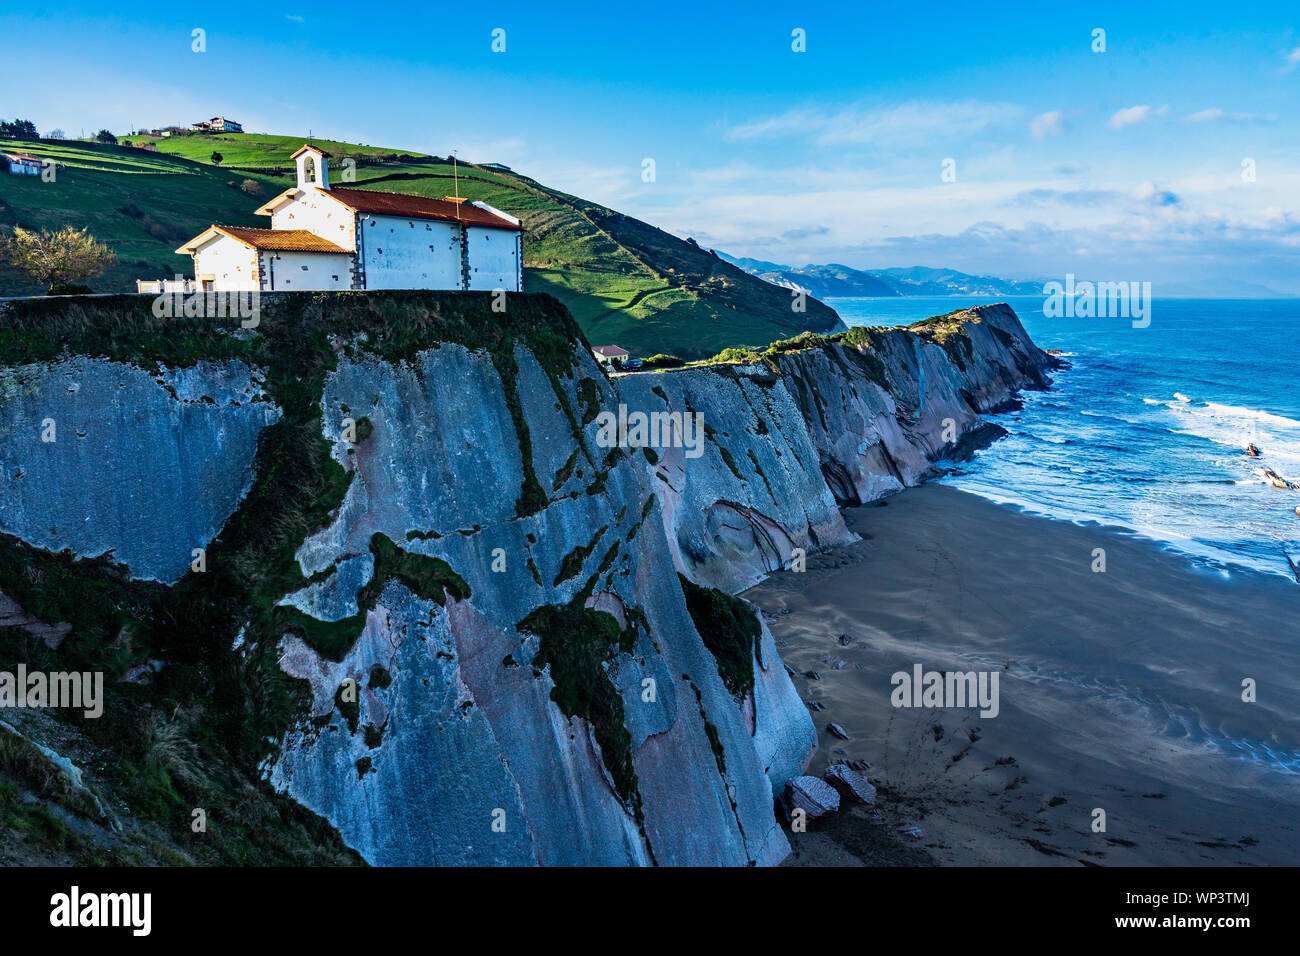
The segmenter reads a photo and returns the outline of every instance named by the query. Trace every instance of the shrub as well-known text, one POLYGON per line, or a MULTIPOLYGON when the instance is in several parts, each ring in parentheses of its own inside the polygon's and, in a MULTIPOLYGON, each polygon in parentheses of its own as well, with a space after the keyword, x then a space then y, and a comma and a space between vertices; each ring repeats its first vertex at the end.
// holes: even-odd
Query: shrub
POLYGON ((675 368, 683 366, 686 362, 678 357, 661 353, 651 356, 643 361, 644 367, 649 368, 675 368))

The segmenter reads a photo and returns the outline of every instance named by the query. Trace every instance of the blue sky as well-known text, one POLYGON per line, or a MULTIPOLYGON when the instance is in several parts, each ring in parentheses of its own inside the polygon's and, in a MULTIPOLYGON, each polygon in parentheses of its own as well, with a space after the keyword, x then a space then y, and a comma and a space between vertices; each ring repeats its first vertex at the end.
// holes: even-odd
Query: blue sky
POLYGON ((1062 9, 1038 2, 975 9, 973 4, 716 4, 659 2, 636 5, 473 4, 232 2, 206 12, 143 0, 118 13, 86 0, 65 0, 41 13, 0 13, 0 60, 25 81, 0 92, 0 117, 29 116, 44 131, 166 125, 222 113, 255 130, 321 136, 506 163, 551 185, 609 205, 714 248, 782 263, 839 262, 861 268, 925 265, 1025 277, 1083 276, 1163 283, 1248 281, 1300 294, 1300 4, 1091 4, 1062 9), (206 30, 206 53, 190 50, 194 28, 206 30), (505 29, 505 53, 491 51, 493 29, 505 29), (791 50, 795 28, 806 31, 806 53, 791 50), (1105 53, 1091 51, 1096 28, 1105 29, 1105 53), (654 182, 641 178, 645 158, 655 160, 654 182), (942 181, 945 159, 954 161, 955 182, 942 181), (1246 160, 1253 161, 1254 182, 1242 178, 1246 160))

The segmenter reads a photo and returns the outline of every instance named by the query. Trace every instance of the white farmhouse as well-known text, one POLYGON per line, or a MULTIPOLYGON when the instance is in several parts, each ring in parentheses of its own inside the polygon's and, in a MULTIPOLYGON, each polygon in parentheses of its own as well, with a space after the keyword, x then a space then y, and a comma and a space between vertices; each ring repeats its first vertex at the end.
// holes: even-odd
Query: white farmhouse
POLYGON ((243 132, 242 125, 235 121, 222 117, 214 117, 209 120, 199 122, 194 124, 192 128, 199 131, 233 132, 238 133, 243 132))
POLYGON ((484 203, 329 186, 327 153, 307 144, 294 154, 298 184, 273 198, 255 212, 271 217, 271 229, 214 225, 176 250, 194 259, 196 285, 203 291, 252 291, 417 289, 522 291, 522 225, 520 220, 484 203))
POLYGON ((616 363, 621 364, 629 358, 629 352, 615 345, 593 346, 592 352, 597 361, 608 370, 615 370, 617 367, 616 363))

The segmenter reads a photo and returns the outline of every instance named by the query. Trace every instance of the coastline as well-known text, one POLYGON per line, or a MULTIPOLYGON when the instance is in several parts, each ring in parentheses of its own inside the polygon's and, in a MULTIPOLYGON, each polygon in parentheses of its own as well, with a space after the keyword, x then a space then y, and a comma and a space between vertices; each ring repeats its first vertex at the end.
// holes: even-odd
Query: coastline
POLYGON ((825 707, 813 712, 820 745, 807 772, 818 775, 837 758, 868 760, 867 778, 879 788, 879 822, 857 806, 791 836, 794 852, 785 865, 1124 865, 1291 864, 1300 856, 1296 821, 1300 800, 1300 723, 1291 704, 1300 692, 1300 642, 1296 641, 1300 588, 1283 577, 1244 571, 1225 577, 1130 531, 1050 519, 933 482, 842 513, 861 542, 809 558, 806 573, 780 572, 744 594, 762 609, 802 698, 825 707), (999 671, 1000 713, 982 719, 974 709, 894 708, 890 675, 917 665, 934 670, 999 671), (1257 681, 1257 702, 1242 702, 1242 679, 1257 681), (922 828, 921 840, 906 839, 894 831, 907 823, 922 828), (1106 811, 1106 832, 1092 832, 1097 807, 1106 811), (1096 547, 1106 551, 1106 572, 1093 572, 1096 547), (826 730, 832 720, 849 733, 845 742, 826 730))
POLYGON ((1251 563, 1247 558, 1228 549, 1203 542, 1189 535, 1184 535, 1159 527, 1137 527, 1105 519, 1094 514, 1075 511, 1032 500, 991 485, 985 485, 959 467, 933 482, 1024 514, 1085 529, 1098 529, 1104 532, 1146 542, 1187 563, 1190 570, 1214 574, 1226 580, 1238 575, 1276 577, 1290 583, 1295 580, 1285 558, 1291 552, 1282 544, 1272 563, 1251 563))

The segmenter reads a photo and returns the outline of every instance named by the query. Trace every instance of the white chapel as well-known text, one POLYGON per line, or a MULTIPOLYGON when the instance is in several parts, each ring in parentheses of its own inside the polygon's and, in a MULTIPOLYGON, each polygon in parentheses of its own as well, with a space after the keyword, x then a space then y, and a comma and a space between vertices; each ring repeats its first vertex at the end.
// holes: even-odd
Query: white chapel
POLYGON ((255 212, 271 217, 271 229, 213 225, 176 251, 193 257, 196 288, 205 291, 276 291, 409 289, 522 291, 522 221, 485 203, 452 198, 440 199, 363 189, 330 187, 327 152, 306 144, 294 154, 298 184, 268 201, 255 212))

